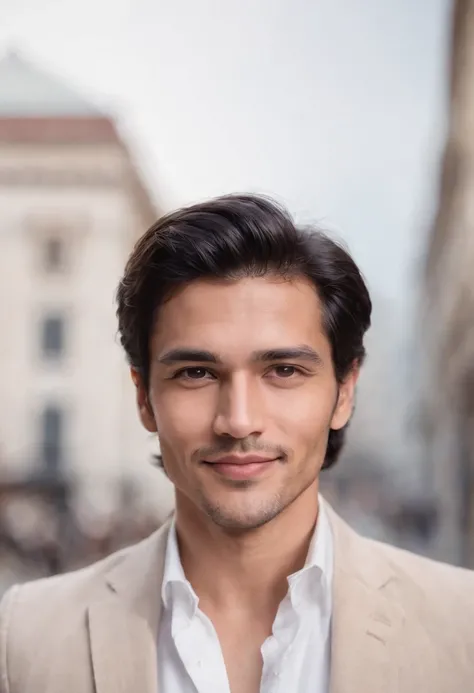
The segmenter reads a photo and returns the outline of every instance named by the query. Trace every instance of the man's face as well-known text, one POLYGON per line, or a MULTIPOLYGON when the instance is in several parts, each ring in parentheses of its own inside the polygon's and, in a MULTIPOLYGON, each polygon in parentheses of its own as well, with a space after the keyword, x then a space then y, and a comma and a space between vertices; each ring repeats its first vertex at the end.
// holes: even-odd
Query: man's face
POLYGON ((343 427, 351 416, 356 371, 339 388, 334 373, 329 342, 322 329, 320 303, 314 287, 304 279, 284 280, 271 276, 230 281, 199 280, 186 285, 159 309, 151 341, 150 385, 148 396, 135 373, 141 419, 148 431, 158 431, 165 471, 175 486, 178 512, 181 504, 205 514, 220 526, 236 530, 255 528, 271 520, 312 486, 316 494, 318 475, 324 459, 329 429, 343 427))

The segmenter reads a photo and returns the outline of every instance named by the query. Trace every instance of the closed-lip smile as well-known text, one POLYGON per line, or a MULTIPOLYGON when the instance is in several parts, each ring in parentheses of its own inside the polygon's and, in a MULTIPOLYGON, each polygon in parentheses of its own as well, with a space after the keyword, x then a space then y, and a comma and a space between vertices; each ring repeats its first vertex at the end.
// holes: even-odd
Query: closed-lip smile
POLYGON ((218 474, 236 480, 243 480, 253 478, 261 475, 279 459, 279 457, 271 457, 254 454, 241 455, 231 454, 212 460, 204 460, 204 462, 218 474))

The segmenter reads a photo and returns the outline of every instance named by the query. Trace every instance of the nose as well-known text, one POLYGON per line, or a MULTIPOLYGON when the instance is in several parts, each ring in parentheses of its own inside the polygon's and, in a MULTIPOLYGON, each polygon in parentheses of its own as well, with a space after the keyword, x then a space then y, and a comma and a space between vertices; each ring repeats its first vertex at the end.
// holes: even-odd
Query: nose
POLYGON ((242 439, 252 435, 262 434, 263 424, 263 404, 259 395, 257 386, 244 372, 234 375, 226 381, 222 383, 219 395, 218 407, 214 422, 214 433, 219 436, 226 436, 238 439, 242 439))

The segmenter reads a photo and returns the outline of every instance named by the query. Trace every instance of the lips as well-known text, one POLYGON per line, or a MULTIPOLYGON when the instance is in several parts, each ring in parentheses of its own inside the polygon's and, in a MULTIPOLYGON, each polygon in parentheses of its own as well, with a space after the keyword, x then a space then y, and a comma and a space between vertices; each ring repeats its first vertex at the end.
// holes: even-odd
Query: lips
POLYGON ((277 462, 279 458, 272 458, 255 455, 238 456, 236 455, 228 455, 211 462, 206 462, 213 471, 221 476, 236 480, 242 480, 254 478, 263 474, 272 466, 277 462))

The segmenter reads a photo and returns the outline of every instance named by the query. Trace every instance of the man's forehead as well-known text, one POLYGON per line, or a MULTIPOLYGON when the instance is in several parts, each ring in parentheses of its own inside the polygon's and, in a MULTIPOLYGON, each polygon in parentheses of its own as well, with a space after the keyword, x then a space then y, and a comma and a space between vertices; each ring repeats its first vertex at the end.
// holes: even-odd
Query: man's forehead
POLYGON ((196 282, 186 287, 168 301, 157 316, 153 338, 155 350, 161 353, 170 349, 181 348, 201 349, 231 358, 238 354, 239 358, 250 357, 253 352, 288 348, 307 343, 320 352, 321 341, 326 342, 321 326, 319 302, 314 287, 304 282, 272 282, 259 278, 241 280, 232 283, 220 282, 196 282))
POLYGON ((270 276, 233 280, 197 280, 187 284, 175 292, 159 310, 157 316, 164 320, 201 322, 207 319, 246 317, 270 317, 276 314, 281 320, 283 316, 296 316, 313 320, 321 315, 320 302, 315 288, 307 280, 298 278, 287 280, 270 276))

